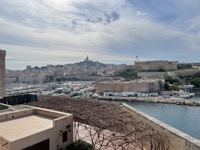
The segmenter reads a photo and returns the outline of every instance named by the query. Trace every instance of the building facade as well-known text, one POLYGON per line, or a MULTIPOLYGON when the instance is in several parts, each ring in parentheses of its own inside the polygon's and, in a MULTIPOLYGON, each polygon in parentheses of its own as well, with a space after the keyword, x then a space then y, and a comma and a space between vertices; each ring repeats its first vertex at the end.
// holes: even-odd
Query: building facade
POLYGON ((0 97, 4 97, 6 94, 6 87, 5 86, 6 82, 5 78, 6 80, 5 75, 5 61, 6 51, 4 50, 0 50, 0 97))
POLYGON ((67 146, 73 142, 73 115, 71 114, 56 111, 23 105, 24 106, 12 107, 8 109, 0 111, 0 150, 65 150, 67 146))

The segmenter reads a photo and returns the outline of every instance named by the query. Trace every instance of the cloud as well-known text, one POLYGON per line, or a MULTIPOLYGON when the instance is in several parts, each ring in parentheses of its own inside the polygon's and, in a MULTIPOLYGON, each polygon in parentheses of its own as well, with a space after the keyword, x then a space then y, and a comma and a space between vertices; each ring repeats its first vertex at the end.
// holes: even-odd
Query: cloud
POLYGON ((138 16, 144 16, 149 14, 146 12, 137 11, 136 14, 138 16))
POLYGON ((139 56, 142 60, 157 59, 165 59, 185 61, 198 61, 198 56, 200 56, 200 27, 199 8, 200 2, 196 0, 189 1, 183 0, 181 3, 173 0, 166 1, 148 0, 150 1, 139 0, 102 0, 97 2, 90 0, 25 0, 27 1, 19 0, 12 1, 0 0, 0 48, 4 48, 14 59, 7 59, 8 63, 8 68, 13 68, 15 61, 20 61, 23 65, 22 69, 28 63, 42 65, 53 63, 63 63, 80 61, 88 55, 99 61, 118 63, 132 63, 132 58, 139 56))

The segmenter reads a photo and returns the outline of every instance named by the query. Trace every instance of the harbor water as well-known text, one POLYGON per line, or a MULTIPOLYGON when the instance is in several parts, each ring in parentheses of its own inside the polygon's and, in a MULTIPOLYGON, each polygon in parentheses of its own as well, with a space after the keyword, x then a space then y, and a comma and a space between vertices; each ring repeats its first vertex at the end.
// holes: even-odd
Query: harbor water
MULTIPOLYGON (((179 130, 190 135, 195 138, 200 139, 200 106, 192 106, 180 105, 172 104, 154 103, 134 102, 124 102, 131 106, 155 118, 179 130)), ((200 100, 200 97, 196 97, 195 100, 200 100)))

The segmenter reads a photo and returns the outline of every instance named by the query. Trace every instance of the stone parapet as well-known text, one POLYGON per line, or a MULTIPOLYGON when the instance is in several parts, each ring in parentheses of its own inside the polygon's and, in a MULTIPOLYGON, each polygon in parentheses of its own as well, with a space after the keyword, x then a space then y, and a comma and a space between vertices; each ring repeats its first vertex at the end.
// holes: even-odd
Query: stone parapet
POLYGON ((169 150, 199 150, 200 148, 200 140, 197 139, 192 137, 191 136, 176 129, 154 118, 132 107, 124 103, 122 105, 132 114, 136 116, 139 120, 144 122, 150 125, 156 129, 156 130, 164 135, 169 139, 169 143, 170 145, 169 150))

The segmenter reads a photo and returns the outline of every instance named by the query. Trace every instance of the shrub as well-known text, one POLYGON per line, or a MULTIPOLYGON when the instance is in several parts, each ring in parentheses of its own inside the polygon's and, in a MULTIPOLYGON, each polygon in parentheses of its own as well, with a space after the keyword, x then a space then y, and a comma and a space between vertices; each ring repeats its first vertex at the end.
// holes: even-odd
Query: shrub
POLYGON ((67 150, 92 150, 92 145, 84 141, 79 140, 69 145, 66 149, 67 150))

